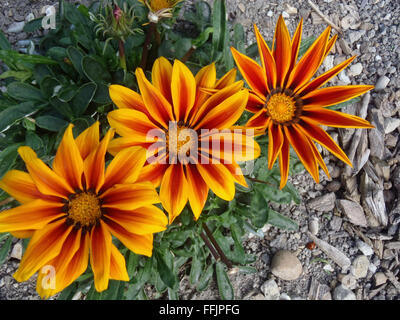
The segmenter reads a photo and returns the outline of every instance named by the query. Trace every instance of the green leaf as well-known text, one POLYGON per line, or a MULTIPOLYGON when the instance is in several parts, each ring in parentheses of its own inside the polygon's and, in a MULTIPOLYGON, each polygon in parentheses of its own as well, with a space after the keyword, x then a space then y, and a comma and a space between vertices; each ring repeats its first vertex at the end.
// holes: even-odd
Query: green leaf
POLYGON ((12 106, 0 112, 0 132, 4 132, 16 122, 20 120, 25 117, 32 115, 43 107, 43 105, 36 104, 33 102, 24 102, 17 105, 12 106))
POLYGON ((316 36, 311 36, 301 41, 301 42, 299 50, 298 56, 300 59, 311 46, 317 38, 316 36))
POLYGON ((292 196, 292 199, 298 206, 301 202, 301 197, 298 192, 296 188, 289 182, 287 182, 287 183, 283 189, 281 190, 288 193, 292 196))
POLYGON ((159 250, 155 250, 155 255, 157 262, 157 270, 161 279, 165 284, 168 287, 173 288, 175 285, 177 280, 172 270, 171 269, 167 264, 165 260, 165 252, 163 255, 159 250))
POLYGON ((268 218, 267 223, 268 223, 276 227, 287 230, 297 231, 299 227, 297 223, 291 219, 269 208, 268 213, 268 218))
POLYGON ((194 255, 192 260, 190 274, 190 283, 193 285, 195 285, 199 280, 202 270, 202 263, 198 256, 194 255))
POLYGON ((251 199, 250 210, 253 213, 253 217, 251 219, 252 222, 256 228, 261 228, 267 223, 268 217, 268 204, 265 199, 263 195, 258 189, 254 189, 254 192, 251 199))
POLYGON ((11 82, 7 87, 7 93, 13 98, 17 100, 26 101, 42 101, 45 99, 44 98, 40 90, 33 86, 25 83, 15 82, 11 82))
POLYGON ((36 118, 36 125, 41 128, 54 132, 58 132, 60 131, 68 125, 68 122, 60 118, 53 116, 49 116, 45 115, 47 116, 41 116, 36 118))
POLYGON ((205 272, 202 273, 197 284, 197 290, 201 291, 205 290, 208 286, 211 279, 214 271, 213 266, 214 268, 213 264, 210 264, 205 271, 205 272))
POLYGON ((9 235, 6 241, 0 249, 0 265, 2 265, 5 261, 11 248, 13 236, 9 235))
POLYGON ((79 88, 75 85, 70 85, 70 86, 63 88, 58 92, 58 98, 63 102, 68 102, 72 100, 72 99, 75 95, 78 89, 79 88))
POLYGON ((24 118, 22 122, 23 127, 27 129, 29 131, 35 131, 36 127, 35 122, 35 120, 28 118, 24 118))
POLYGON ((234 25, 234 42, 235 50, 236 48, 239 52, 244 53, 246 52, 245 44, 246 42, 244 29, 242 24, 237 23, 237 24, 234 25))
POLYGON ((44 144, 42 140, 37 134, 32 131, 28 131, 26 134, 25 140, 25 144, 30 147, 36 152, 39 157, 45 154, 45 148, 44 144))
POLYGON ((99 83, 95 94, 93 98, 93 102, 101 104, 109 104, 112 102, 109 94, 109 90, 107 85, 100 83, 99 83))
POLYGON ((221 262, 218 261, 216 264, 216 275, 218 288, 220 296, 222 300, 233 300, 234 298, 234 293, 232 285, 227 274, 225 270, 225 265, 221 262))
POLYGON ((9 146, 2 151, 0 153, 0 177, 1 179, 4 175, 6 173, 13 168, 14 165, 18 156, 18 151, 17 153, 18 148, 23 144, 20 143, 9 146))
POLYGON ((130 279, 132 278, 135 272, 139 262, 139 255, 138 255, 131 251, 127 251, 126 268, 130 279))
POLYGON ((216 53, 223 50, 223 46, 225 42, 226 33, 226 15, 225 0, 214 0, 212 20, 213 32, 212 40, 213 48, 213 56, 215 61, 216 53))
POLYGON ((15 51, 11 50, 0 50, 0 59, 4 61, 8 65, 7 61, 10 61, 15 63, 20 62, 18 63, 24 62, 34 64, 57 64, 57 62, 50 58, 39 55, 32 55, 19 53, 15 51))
POLYGON ((197 48, 201 47, 202 45, 206 43, 209 38, 210 34, 213 33, 213 29, 212 27, 208 27, 202 32, 200 34, 197 38, 192 40, 192 45, 196 47, 197 48))
POLYGON ((42 27, 42 23, 43 17, 39 17, 39 18, 34 19, 28 22, 24 25, 23 31, 26 32, 30 33, 34 32, 38 30, 42 27))
POLYGON ((0 50, 12 50, 11 45, 8 40, 5 36, 2 30, 0 30, 0 50))
POLYGON ((83 71, 87 78, 93 82, 97 83, 100 82, 107 82, 111 81, 111 77, 109 73, 105 67, 100 63, 91 57, 87 56, 86 56, 82 59, 81 63, 81 67, 83 71))
POLYGON ((85 113, 86 110, 88 106, 95 94, 97 87, 98 86, 94 83, 86 83, 80 87, 77 93, 74 97, 72 101, 72 108, 74 115, 79 116, 85 113))
POLYGON ((56 47, 51 47, 47 52, 46 54, 56 61, 63 61, 67 56, 67 50, 65 49, 66 48, 54 46, 56 47))
POLYGON ((74 116, 74 114, 69 104, 60 100, 58 97, 54 97, 50 98, 50 103, 60 114, 64 116, 70 120, 72 120, 74 116))
POLYGON ((0 75, 0 79, 4 79, 12 77, 20 81, 25 81, 29 79, 32 75, 32 73, 30 70, 22 71, 7 70, 0 75))
POLYGON ((67 48, 66 52, 69 59, 76 70, 82 76, 84 76, 84 74, 82 66, 82 62, 85 55, 83 52, 75 47, 70 46, 70 47, 67 48))
POLYGON ((40 83, 40 87, 43 94, 46 98, 49 98, 53 96, 54 90, 57 85, 59 85, 59 81, 53 77, 51 76, 45 76, 40 83))

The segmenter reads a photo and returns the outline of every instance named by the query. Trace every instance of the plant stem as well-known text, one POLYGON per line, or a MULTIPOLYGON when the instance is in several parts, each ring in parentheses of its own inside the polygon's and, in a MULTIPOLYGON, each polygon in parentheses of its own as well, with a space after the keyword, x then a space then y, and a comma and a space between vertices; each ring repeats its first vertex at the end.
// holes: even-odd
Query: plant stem
POLYGON ((122 68, 126 71, 127 71, 126 59, 125 52, 124 43, 120 38, 119 43, 119 50, 120 64, 122 68))
POLYGON ((7 204, 13 201, 15 199, 12 197, 8 197, 10 198, 7 198, 4 200, 0 202, 0 206, 7 204))
POLYGON ((147 63, 148 56, 152 38, 156 30, 157 24, 153 22, 150 22, 148 31, 147 32, 144 45, 143 46, 142 56, 140 66, 143 70, 145 70, 147 63))
POLYGON ((205 223, 202 224, 204 230, 208 237, 211 241, 221 258, 222 260, 226 265, 229 269, 233 266, 231 261, 227 258, 223 251, 220 247, 205 223))
POLYGON ((202 231, 200 235, 206 245, 207 246, 217 262, 218 261, 220 260, 220 257, 208 239, 206 235, 205 235, 202 231))
POLYGON ((272 183, 265 181, 254 178, 249 177, 245 177, 248 179, 255 182, 266 184, 270 186, 274 186, 272 183))
POLYGON ((192 46, 187 52, 181 60, 184 63, 188 62, 187 61, 191 56, 192 55, 196 48, 192 46))

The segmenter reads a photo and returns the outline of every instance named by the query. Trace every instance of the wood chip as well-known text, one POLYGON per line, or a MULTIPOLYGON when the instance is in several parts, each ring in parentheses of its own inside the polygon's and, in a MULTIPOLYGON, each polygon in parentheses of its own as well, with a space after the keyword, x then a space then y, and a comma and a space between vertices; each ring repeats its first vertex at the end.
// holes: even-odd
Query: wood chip
POLYGON ((334 247, 325 241, 320 239, 313 235, 309 232, 307 232, 307 234, 310 238, 329 258, 337 264, 343 269, 347 269, 350 267, 351 263, 350 259, 341 251, 338 249, 334 247))

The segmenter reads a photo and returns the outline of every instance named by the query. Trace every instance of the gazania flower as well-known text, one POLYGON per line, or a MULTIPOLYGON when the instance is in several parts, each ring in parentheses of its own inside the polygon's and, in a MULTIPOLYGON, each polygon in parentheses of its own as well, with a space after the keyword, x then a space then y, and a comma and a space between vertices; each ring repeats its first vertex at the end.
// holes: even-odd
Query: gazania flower
POLYGON ((99 144, 99 125, 98 121, 74 140, 71 124, 66 130, 55 157, 52 170, 40 159, 30 147, 20 147, 18 151, 26 165, 28 173, 16 170, 9 171, 0 182, 0 187, 21 203, 18 207, 0 213, 0 232, 9 232, 18 237, 31 237, 28 247, 14 276, 17 281, 25 281, 38 271, 37 290, 42 297, 48 297, 62 290, 70 284, 87 269, 89 256, 96 290, 100 291, 107 290, 109 279, 129 281, 123 256, 112 242, 112 234, 134 253, 152 256, 153 233, 166 229, 167 219, 163 212, 152 204, 160 202, 152 182, 136 182, 145 161, 146 151, 139 147, 128 148, 116 155, 105 171, 105 154, 110 140, 114 132, 110 129, 99 144))
POLYGON ((189 69, 177 59, 172 66, 168 60, 161 57, 155 61, 152 72, 152 83, 147 80, 141 68, 136 69, 136 73, 140 94, 119 85, 110 86, 110 97, 119 108, 108 114, 109 123, 121 137, 111 141, 109 151, 113 154, 128 147, 139 145, 148 148, 148 162, 138 179, 151 180, 156 186, 160 186, 160 197, 163 207, 168 211, 170 223, 179 215, 188 201, 197 220, 206 202, 209 189, 222 199, 229 201, 233 199, 235 192, 235 182, 247 186, 237 161, 246 161, 256 158, 260 152, 259 147, 251 136, 247 136, 242 130, 229 130, 242 114, 248 100, 248 91, 243 88, 243 81, 234 82, 235 72, 230 72, 217 82, 215 64, 204 67, 194 77, 189 69), (153 153, 151 146, 160 142, 160 147, 153 153), (210 95, 202 89, 218 90, 210 95), (154 155, 161 161, 149 161, 154 155), (211 139, 214 145, 223 148, 213 148, 209 143, 211 139))
POLYGON ((164 18, 168 18, 172 17, 172 11, 175 6, 180 2, 184 0, 137 0, 144 4, 148 7, 150 11, 148 16, 150 21, 151 22, 158 23, 159 19, 164 18))
POLYGON ((349 100, 371 90, 373 86, 365 85, 339 86, 319 88, 336 75, 353 61, 355 57, 350 58, 321 75, 312 79, 320 65, 335 43, 336 35, 329 40, 330 26, 321 34, 298 62, 297 59, 301 41, 302 25, 302 20, 299 24, 292 39, 282 17, 280 17, 277 24, 272 49, 270 49, 255 26, 255 30, 262 66, 243 54, 232 48, 233 56, 240 71, 251 88, 247 109, 255 114, 248 122, 246 126, 254 128, 258 133, 268 132, 269 139, 268 152, 268 166, 270 170, 279 156, 281 178, 280 189, 286 185, 289 167, 289 145, 292 146, 301 161, 318 184, 319 178, 318 164, 329 177, 329 173, 325 164, 314 143, 318 143, 326 148, 341 160, 351 166, 351 162, 343 151, 321 127, 321 125, 344 128, 374 128, 369 122, 358 117, 325 108, 349 100))

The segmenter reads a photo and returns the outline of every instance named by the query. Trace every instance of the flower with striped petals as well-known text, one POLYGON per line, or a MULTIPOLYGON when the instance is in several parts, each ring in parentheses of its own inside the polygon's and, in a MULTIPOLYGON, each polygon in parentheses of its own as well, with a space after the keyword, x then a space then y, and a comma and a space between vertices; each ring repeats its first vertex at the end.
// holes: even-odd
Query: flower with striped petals
POLYGON ((146 159, 146 151, 140 147, 127 148, 116 156, 105 169, 105 156, 108 145, 114 134, 110 129, 99 143, 99 123, 97 122, 74 139, 71 124, 66 130, 59 146, 51 169, 40 159, 30 147, 20 147, 18 151, 24 162, 28 172, 11 170, 0 180, 0 187, 22 204, 0 213, 0 232, 11 232, 15 237, 31 238, 17 271, 14 276, 17 281, 25 281, 38 271, 37 290, 42 297, 48 297, 62 290, 74 281, 87 269, 89 261, 94 275, 94 283, 97 291, 102 291, 108 288, 109 279, 129 281, 123 256, 112 242, 112 235, 119 239, 126 247, 138 254, 152 256, 153 234, 166 229, 167 217, 154 204, 160 202, 157 193, 152 183, 147 181, 136 182, 146 159))
POLYGON ((184 0, 138 0, 149 8, 149 15, 148 15, 150 22, 158 23, 159 19, 164 18, 168 18, 172 17, 172 11, 175 6, 180 2, 184 0))
POLYGON ((243 130, 231 128, 244 112, 248 97, 248 90, 243 88, 243 81, 235 82, 236 71, 229 72, 219 80, 216 79, 216 69, 214 64, 204 67, 194 76, 182 62, 175 60, 173 65, 166 59, 162 57, 155 61, 152 72, 152 83, 146 78, 142 69, 138 68, 136 73, 140 94, 120 85, 112 85, 109 89, 111 98, 118 108, 108 114, 109 123, 121 137, 110 142, 109 152, 113 154, 132 146, 142 146, 148 149, 147 163, 139 179, 151 180, 156 187, 160 186, 160 198, 163 206, 169 214, 170 223, 181 213, 188 201, 196 219, 198 219, 204 207, 210 189, 220 198, 229 201, 235 197, 235 182, 245 186, 247 185, 237 161, 251 160, 259 156, 260 150, 253 137, 243 130), (154 154, 150 148, 161 141, 161 147, 156 151, 159 161, 150 160, 154 154), (173 130, 176 134, 177 139, 173 139, 173 130))
POLYGON ((369 85, 334 86, 321 88, 324 84, 350 64, 356 57, 351 57, 319 76, 312 79, 317 70, 335 43, 337 36, 329 37, 331 28, 329 27, 320 35, 298 62, 297 60, 301 41, 302 25, 302 19, 291 39, 283 18, 280 16, 276 27, 272 49, 266 43, 256 26, 254 26, 262 66, 243 54, 231 47, 232 54, 239 69, 251 89, 246 109, 254 114, 245 126, 254 128, 257 134, 262 134, 268 132, 269 141, 268 150, 268 168, 271 169, 278 157, 281 175, 280 189, 285 186, 288 178, 289 166, 289 146, 291 145, 305 167, 318 184, 319 174, 318 166, 320 165, 329 178, 329 173, 323 160, 314 143, 315 141, 326 148, 342 161, 351 166, 351 162, 343 151, 321 127, 322 125, 343 128, 374 128, 369 122, 361 118, 325 108, 360 96, 374 87, 369 85))

